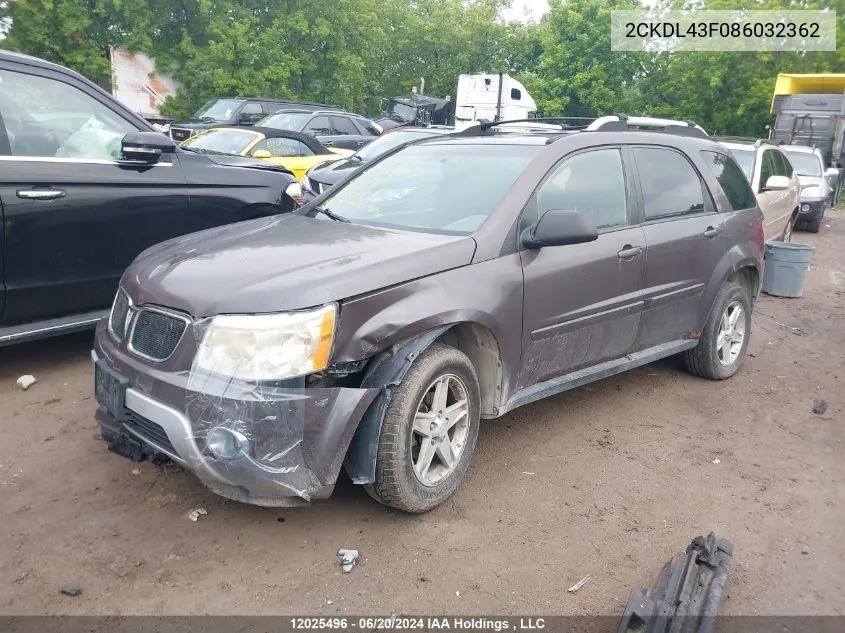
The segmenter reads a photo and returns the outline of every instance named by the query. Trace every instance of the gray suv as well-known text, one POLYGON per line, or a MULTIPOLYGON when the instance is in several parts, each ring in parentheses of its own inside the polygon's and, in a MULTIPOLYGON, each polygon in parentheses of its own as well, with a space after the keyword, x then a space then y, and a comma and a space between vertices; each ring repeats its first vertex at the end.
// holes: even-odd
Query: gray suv
POLYGON ((741 367, 749 340, 752 310, 762 277, 763 219, 747 180, 727 150, 684 123, 655 132, 629 130, 625 119, 614 119, 583 130, 509 131, 490 123, 400 146, 293 213, 205 231, 157 245, 141 254, 125 273, 109 318, 99 325, 93 352, 98 421, 111 450, 136 459, 168 457, 193 471, 209 488, 228 498, 266 506, 301 504, 330 494, 342 467, 378 501, 409 512, 425 512, 449 498, 465 475, 483 419, 499 417, 519 406, 678 353, 692 373, 710 379, 727 379, 741 367))

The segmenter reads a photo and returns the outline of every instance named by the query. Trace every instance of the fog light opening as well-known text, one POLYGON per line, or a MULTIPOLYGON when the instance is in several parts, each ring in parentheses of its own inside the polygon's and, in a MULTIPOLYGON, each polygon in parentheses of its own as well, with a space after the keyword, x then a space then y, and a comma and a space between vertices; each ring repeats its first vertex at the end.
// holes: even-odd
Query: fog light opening
POLYGON ((224 427, 215 427, 208 431, 206 438, 206 449, 215 459, 232 459, 243 453, 248 453, 250 445, 248 438, 240 432, 235 430, 224 427))
POLYGON ((801 205, 801 211, 805 213, 810 211, 811 207, 809 204, 805 203, 801 205))

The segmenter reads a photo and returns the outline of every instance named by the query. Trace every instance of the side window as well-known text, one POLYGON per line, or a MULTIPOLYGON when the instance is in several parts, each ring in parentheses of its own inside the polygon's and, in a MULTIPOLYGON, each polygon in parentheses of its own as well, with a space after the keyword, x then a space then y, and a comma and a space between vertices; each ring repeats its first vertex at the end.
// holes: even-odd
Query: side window
POLYGON ((621 152, 617 149, 599 149, 578 154, 566 160, 552 171, 548 178, 541 184, 536 193, 539 218, 548 210, 575 210, 591 213, 599 231, 625 226, 627 222, 627 198, 621 152))
POLYGON ((645 216, 647 220, 705 211, 702 183, 697 173, 687 159, 677 151, 667 149, 637 147, 633 150, 639 173, 643 197, 645 216))
POLYGON ((263 118, 263 112, 261 104, 257 102, 246 102, 238 115, 238 122, 245 122, 254 123, 263 118))
POLYGON ((284 137, 263 139, 252 148, 252 153, 263 150, 269 151, 272 156, 277 157, 312 156, 314 154, 309 147, 297 139, 284 137))
POLYGON ((702 157, 718 181, 731 206, 735 210, 754 208, 756 200, 747 180, 740 168, 732 158, 723 153, 708 151, 701 151, 702 157))
POLYGON ((776 175, 777 169, 775 163, 773 150, 764 150, 762 158, 759 191, 762 192, 765 188, 766 183, 771 176, 776 175))
POLYGON ((331 117, 332 126, 336 134, 345 135, 361 135, 351 120, 345 117, 331 117))
POLYGON ((42 157, 56 157, 103 160, 116 160, 120 158, 122 136, 138 128, 80 89, 59 80, 0 69, 0 113, 9 141, 8 153, 13 156, 42 157))
POLYGON ((378 130, 368 120, 361 118, 355 118, 351 120, 355 124, 359 131, 359 134, 366 136, 378 136, 379 134, 378 130))
POLYGON ((328 116, 316 116, 306 126, 304 131, 310 134, 327 136, 334 135, 335 132, 331 125, 328 116))
POLYGON ((793 172, 793 168, 787 156, 783 152, 777 151, 773 153, 775 153, 778 164, 779 162, 778 175, 783 175, 787 177, 791 178, 793 172))

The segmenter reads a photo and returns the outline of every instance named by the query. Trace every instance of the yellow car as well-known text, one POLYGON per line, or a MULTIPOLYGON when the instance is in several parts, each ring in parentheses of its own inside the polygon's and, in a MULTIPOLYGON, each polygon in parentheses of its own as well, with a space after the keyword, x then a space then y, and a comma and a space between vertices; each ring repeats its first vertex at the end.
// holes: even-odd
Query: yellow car
POLYGON ((315 137, 308 134, 276 129, 257 127, 222 127, 208 129, 193 136, 180 143, 181 147, 202 153, 246 156, 271 161, 292 172, 300 182, 306 171, 318 164, 339 160, 352 155, 354 150, 324 147, 315 137))

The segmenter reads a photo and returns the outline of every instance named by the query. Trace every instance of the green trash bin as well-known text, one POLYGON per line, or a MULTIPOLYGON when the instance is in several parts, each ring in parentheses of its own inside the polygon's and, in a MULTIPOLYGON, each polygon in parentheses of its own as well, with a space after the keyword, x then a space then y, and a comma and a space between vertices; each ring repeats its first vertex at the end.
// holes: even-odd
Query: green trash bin
POLYGON ((765 244, 764 263, 764 273, 762 289, 766 294, 782 297, 801 297, 806 273, 809 268, 816 247, 810 245, 790 242, 770 241, 765 244))

